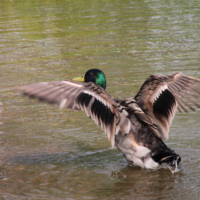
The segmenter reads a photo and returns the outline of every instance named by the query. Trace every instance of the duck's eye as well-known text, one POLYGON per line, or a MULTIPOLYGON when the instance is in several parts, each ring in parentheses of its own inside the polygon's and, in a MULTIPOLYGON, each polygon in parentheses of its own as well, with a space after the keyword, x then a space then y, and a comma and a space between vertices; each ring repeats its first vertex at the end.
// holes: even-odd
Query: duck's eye
POLYGON ((93 73, 91 72, 88 74, 91 76, 93 76, 93 73))

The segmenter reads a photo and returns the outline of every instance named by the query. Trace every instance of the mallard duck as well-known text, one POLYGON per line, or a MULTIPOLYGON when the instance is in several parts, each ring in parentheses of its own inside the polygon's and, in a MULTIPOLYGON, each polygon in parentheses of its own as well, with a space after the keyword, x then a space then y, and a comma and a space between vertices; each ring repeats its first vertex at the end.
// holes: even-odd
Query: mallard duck
POLYGON ((163 76, 150 75, 148 79, 144 82, 139 91, 134 98, 121 99, 113 98, 106 92, 106 76, 100 69, 91 69, 86 72, 84 76, 75 78, 71 81, 64 81, 44 82, 18 87, 17 90, 23 90, 23 94, 32 98, 36 98, 41 101, 45 101, 51 104, 57 103, 60 108, 65 108, 75 110, 83 110, 96 124, 102 128, 107 135, 110 141, 112 146, 116 146, 122 153, 126 159, 129 165, 150 169, 156 169, 162 166, 176 167, 181 160, 180 156, 167 146, 163 141, 168 139, 169 135, 169 128, 177 110, 181 112, 188 112, 188 109, 195 110, 193 106, 200 107, 199 102, 198 95, 200 95, 200 79, 186 76, 178 72, 163 76))

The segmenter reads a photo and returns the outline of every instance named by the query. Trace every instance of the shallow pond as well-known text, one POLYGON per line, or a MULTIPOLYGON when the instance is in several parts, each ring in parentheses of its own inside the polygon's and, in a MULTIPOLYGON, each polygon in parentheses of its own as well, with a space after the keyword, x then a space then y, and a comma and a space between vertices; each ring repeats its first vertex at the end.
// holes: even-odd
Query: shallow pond
POLYGON ((199 128, 200 112, 192 112, 188 114, 177 114, 172 125, 167 145, 181 155, 182 161, 181 170, 173 175, 168 169, 152 170, 146 170, 135 167, 128 167, 126 161, 122 155, 116 148, 112 148, 104 133, 89 119, 81 112, 73 112, 65 110, 59 111, 56 106, 52 106, 22 97, 18 93, 12 92, 15 86, 44 81, 71 79, 82 74, 90 68, 100 68, 106 73, 108 85, 107 90, 112 96, 121 98, 132 97, 136 94, 141 85, 150 74, 165 74, 180 71, 187 75, 200 78, 200 63, 199 59, 200 41, 200 6, 199 1, 174 0, 168 1, 155 0, 151 1, 139 0, 132 1, 116 0, 92 1, 88 0, 82 1, 44 0, 46 1, 20 0, 1 1, 0 12, 0 151, 0 199, 135 199, 139 200, 168 199, 200 199, 200 132, 199 128))

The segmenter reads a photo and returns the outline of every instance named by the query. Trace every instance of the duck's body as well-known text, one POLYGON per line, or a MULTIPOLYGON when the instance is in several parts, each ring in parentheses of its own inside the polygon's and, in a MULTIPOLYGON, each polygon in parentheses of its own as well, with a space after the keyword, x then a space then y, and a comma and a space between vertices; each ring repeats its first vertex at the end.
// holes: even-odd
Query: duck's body
POLYGON ((24 95, 51 103, 58 103, 60 108, 66 108, 76 110, 84 110, 88 117, 92 118, 98 126, 104 130, 111 142, 112 146, 116 146, 122 153, 125 157, 129 165, 134 165, 146 168, 155 169, 164 164, 173 167, 181 161, 180 157, 174 151, 167 147, 163 141, 167 139, 170 126, 177 109, 181 112, 183 111, 187 112, 187 107, 194 110, 192 106, 181 99, 189 100, 191 104, 199 107, 199 100, 197 96, 200 95, 200 80, 177 73, 164 76, 156 76, 152 75, 145 81, 140 90, 135 97, 123 100, 113 98, 105 91, 106 81, 104 73, 97 69, 92 69, 87 71, 84 77, 74 80, 88 82, 82 84, 72 81, 50 82, 45 82, 19 87, 18 90, 24 90, 24 95))
POLYGON ((115 137, 115 144, 118 149, 122 152, 126 159, 129 165, 133 166, 134 165, 143 168, 155 169, 161 166, 161 165, 174 168, 175 168, 177 163, 177 166, 181 159, 176 153, 165 145, 165 143, 154 133, 158 130, 152 130, 156 129, 154 124, 148 120, 151 119, 145 114, 143 112, 139 107, 137 102, 133 99, 128 99, 118 104, 122 106, 128 111, 129 118, 131 122, 131 128, 129 134, 117 134, 115 137))

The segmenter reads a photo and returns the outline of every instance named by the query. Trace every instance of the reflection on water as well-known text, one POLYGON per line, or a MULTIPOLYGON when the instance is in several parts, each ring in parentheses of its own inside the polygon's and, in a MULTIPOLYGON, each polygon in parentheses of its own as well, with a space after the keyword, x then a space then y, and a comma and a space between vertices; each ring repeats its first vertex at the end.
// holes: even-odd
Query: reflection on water
POLYGON ((181 115, 177 115, 171 128, 170 139, 167 143, 169 147, 175 150, 182 158, 182 170, 173 174, 168 169, 152 170, 145 170, 135 167, 128 167, 124 158, 116 148, 110 148, 110 143, 100 129, 83 113, 67 111, 60 111, 55 107, 23 98, 18 94, 13 93, 13 89, 16 85, 20 85, 42 81, 70 79, 81 74, 90 68, 100 68, 107 74, 108 91, 112 96, 124 98, 134 96, 145 79, 151 74, 161 74, 181 71, 186 74, 200 78, 199 47, 200 30, 199 25, 199 1, 145 1, 141 0, 131 1, 114 1, 110 0, 100 1, 64 1, 60 0, 32 1, 1 1, 0 14, 0 93, 1 97, 0 112, 0 197, 6 199, 133 199, 199 199, 200 195, 199 173, 200 153, 200 137, 198 124, 200 116, 200 112, 181 115))

